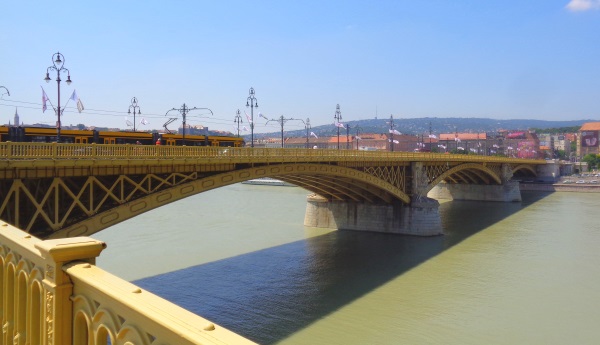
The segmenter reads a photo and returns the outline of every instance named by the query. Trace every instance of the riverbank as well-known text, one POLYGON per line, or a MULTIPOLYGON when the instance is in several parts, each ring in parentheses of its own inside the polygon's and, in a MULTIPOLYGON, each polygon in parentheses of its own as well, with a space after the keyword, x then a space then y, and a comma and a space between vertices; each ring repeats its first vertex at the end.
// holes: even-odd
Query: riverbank
POLYGON ((555 192, 568 192, 591 193, 600 193, 600 185, 580 184, 567 184, 557 183, 553 184, 535 183, 520 183, 519 187, 521 191, 532 191, 555 192))

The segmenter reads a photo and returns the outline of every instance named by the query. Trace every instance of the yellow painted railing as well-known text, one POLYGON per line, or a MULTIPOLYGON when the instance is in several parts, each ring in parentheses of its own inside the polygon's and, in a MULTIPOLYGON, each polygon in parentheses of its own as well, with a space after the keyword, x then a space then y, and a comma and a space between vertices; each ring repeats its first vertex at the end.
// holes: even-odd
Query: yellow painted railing
POLYGON ((31 344, 52 345, 77 344, 86 345, 127 344, 131 345, 160 344, 255 344, 236 334, 106 272, 95 266, 95 259, 106 246, 103 242, 86 237, 42 241, 0 220, 0 318, 2 329, 0 344, 27 345, 31 344))
POLYGON ((113 159, 126 160, 159 159, 207 159, 225 161, 245 161, 302 162, 337 161, 434 161, 453 162, 457 161, 466 162, 513 163, 545 164, 545 160, 511 158, 495 156, 431 153, 348 150, 316 149, 250 148, 187 146, 118 145, 34 143, 22 143, 2 142, 0 146, 0 161, 8 160, 49 159, 59 160, 72 159, 113 159))

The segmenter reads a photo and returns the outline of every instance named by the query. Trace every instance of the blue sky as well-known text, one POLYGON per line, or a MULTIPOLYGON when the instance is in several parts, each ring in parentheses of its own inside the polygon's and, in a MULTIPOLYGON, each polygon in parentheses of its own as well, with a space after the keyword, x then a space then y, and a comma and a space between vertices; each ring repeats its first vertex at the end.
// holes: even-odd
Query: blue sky
MULTIPOLYGON (((57 119, 51 110, 42 113, 40 84, 56 106, 57 100, 56 74, 52 72, 49 85, 42 81, 56 51, 62 52, 74 83, 61 85, 62 106, 75 88, 86 109, 79 115, 71 102, 61 119, 63 125, 78 124, 127 128, 125 118, 132 97, 137 97, 143 116, 150 124, 137 129, 162 128, 167 110, 183 106, 211 108, 215 116, 209 118, 204 110, 189 113, 187 123, 231 131, 236 110, 251 112, 245 106, 249 88, 254 87, 259 106, 255 113, 256 133, 278 131, 278 124, 258 119, 257 110, 269 118, 309 118, 313 126, 332 124, 337 103, 341 106, 342 122, 392 115, 396 118, 435 117, 486 117, 499 119, 600 120, 600 0, 534 0, 317 1, 107 1, 4 1, 0 15, 0 84, 11 91, 0 100, 0 124, 12 119, 16 106, 23 122, 53 124, 57 119)), ((286 130, 303 128, 302 122, 288 122, 286 130)), ((182 124, 180 119, 169 128, 182 124)))

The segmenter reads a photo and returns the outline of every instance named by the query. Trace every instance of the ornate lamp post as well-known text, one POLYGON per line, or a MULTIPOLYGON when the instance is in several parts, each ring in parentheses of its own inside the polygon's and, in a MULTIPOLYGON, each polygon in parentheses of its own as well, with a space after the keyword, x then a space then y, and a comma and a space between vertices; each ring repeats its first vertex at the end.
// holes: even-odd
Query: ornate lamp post
POLYGON ((249 91, 249 97, 248 95, 246 107, 250 107, 251 109, 250 128, 251 126, 251 146, 253 149, 254 145, 253 135, 254 127, 253 114, 253 110, 255 107, 258 108, 257 100, 255 96, 255 92, 252 86, 249 91))
POLYGON ((0 86, 0 100, 4 94, 8 94, 6 95, 10 96, 10 92, 9 91, 6 87, 2 86, 0 86), (6 92, 1 92, 2 89, 6 90, 4 91, 6 92))
POLYGON ((311 128, 310 119, 308 118, 307 117, 306 122, 304 122, 306 130, 306 147, 308 150, 309 146, 309 131, 311 128))
POLYGON ((340 129, 341 121, 342 117, 339 104, 337 104, 336 107, 336 111, 334 115, 335 123, 335 124, 337 128, 337 148, 339 151, 340 147, 340 143, 339 140, 340 132, 339 127, 340 129))
POLYGON ((60 117, 63 110, 61 110, 60 97, 60 84, 61 80, 60 75, 61 71, 66 71, 67 75, 66 84, 71 85, 70 72, 68 69, 64 67, 65 57, 59 52, 52 55, 53 62, 53 66, 48 66, 46 76, 44 79, 48 84, 50 81, 49 71, 53 70, 57 72, 57 76, 56 80, 57 82, 58 98, 57 109, 56 108, 57 120, 56 126, 57 128, 57 142, 60 142, 61 126, 61 122, 60 117))
POLYGON ((244 122, 243 121, 240 114, 240 110, 238 109, 236 113, 236 115, 234 119, 234 123, 238 124, 237 125, 237 137, 241 136, 240 135, 240 124, 244 122))
POLYGON ((361 128, 357 125, 355 126, 356 134, 356 149, 359 150, 359 140, 361 140, 359 136, 361 128))
POLYGON ((133 108, 133 130, 135 133, 136 129, 136 118, 135 120, 136 113, 136 109, 139 116, 141 113, 140 108, 138 105, 138 101, 136 97, 133 97, 131 101, 131 105, 130 105, 128 110, 128 114, 131 114, 133 108))
POLYGON ((178 108, 173 108, 168 111, 165 115, 166 116, 169 112, 173 111, 177 111, 182 115, 183 123, 183 130, 182 143, 185 147, 186 144, 185 137, 186 119, 186 115, 191 111, 196 110, 209 110, 211 114, 212 115, 213 115, 213 111, 208 108, 199 108, 195 107, 191 108, 187 107, 185 103, 184 103, 181 108, 177 109, 178 108))
POLYGON ((390 151, 393 152, 394 150, 394 128, 395 126, 393 122, 393 115, 390 115, 390 123, 389 121, 390 127, 389 131, 390 135, 390 151))

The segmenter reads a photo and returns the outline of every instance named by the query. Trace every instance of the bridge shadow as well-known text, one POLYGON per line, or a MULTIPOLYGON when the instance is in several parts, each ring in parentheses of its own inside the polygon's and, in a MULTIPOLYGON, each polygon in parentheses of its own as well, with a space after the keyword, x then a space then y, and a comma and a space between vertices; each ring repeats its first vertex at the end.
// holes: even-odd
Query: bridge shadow
POLYGON ((334 231, 299 241, 139 280, 134 283, 191 311, 261 344, 273 344, 308 326, 312 323, 330 314, 433 257, 492 225, 542 199, 550 194, 523 192, 523 203, 488 203, 464 201, 455 201, 441 204, 442 222, 446 232, 445 236, 429 237, 419 237, 349 231, 334 231))

